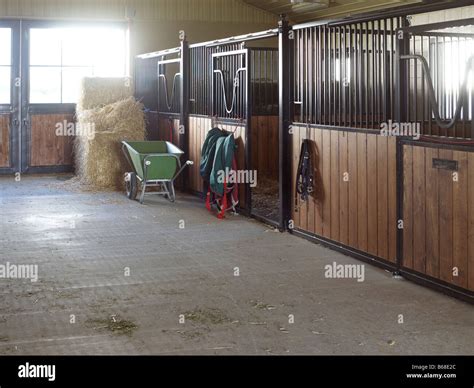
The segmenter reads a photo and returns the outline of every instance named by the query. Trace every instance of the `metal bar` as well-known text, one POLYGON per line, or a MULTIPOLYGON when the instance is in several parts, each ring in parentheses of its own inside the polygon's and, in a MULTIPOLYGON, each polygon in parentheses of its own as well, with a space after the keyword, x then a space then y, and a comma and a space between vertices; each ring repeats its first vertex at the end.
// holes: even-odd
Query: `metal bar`
POLYGON ((205 46, 206 47, 212 47, 219 46, 225 44, 229 44, 237 42, 243 42, 260 39, 275 37, 278 35, 278 29, 272 29, 268 30, 242 35, 226 38, 209 41, 193 44, 189 46, 192 48, 205 46))
MULTIPOLYGON (((342 42, 342 29, 343 28, 339 27, 336 29, 338 38, 337 41, 338 47, 337 52, 338 50, 339 64, 339 77, 337 102, 338 108, 338 120, 337 122, 340 127, 342 124, 342 100, 343 82, 344 84, 343 77, 343 71, 344 67, 343 65, 342 42)), ((337 66, 337 61, 336 64, 337 66)))
POLYGON ((376 63, 375 60, 376 56, 375 49, 376 51, 375 42, 376 42, 374 33, 375 27, 375 21, 371 21, 371 31, 372 29, 371 38, 372 43, 371 52, 371 108, 371 123, 370 128, 374 129, 375 125, 375 120, 376 94, 375 96, 376 90, 376 82, 375 67, 376 63))
POLYGON ((316 21, 294 25, 292 28, 296 31, 305 28, 316 26, 323 24, 327 24, 332 27, 350 23, 362 23, 383 18, 396 17, 401 17, 434 11, 455 8, 472 5, 472 0, 458 0, 454 1, 450 0, 437 0, 424 4, 415 4, 405 5, 402 7, 396 7, 359 14, 357 17, 353 16, 346 17, 342 17, 335 19, 323 21, 316 21))
MULTIPOLYGON (((245 167, 244 167, 247 171, 252 167, 251 160, 252 142, 250 141, 251 137, 252 125, 252 112, 253 102, 251 84, 251 79, 250 75, 252 70, 253 63, 251 61, 250 51, 247 49, 244 57, 246 62, 245 65, 245 84, 245 121, 246 119, 245 128, 245 167)), ((246 185, 246 207, 250 213, 251 212, 252 206, 252 196, 251 194, 252 188, 248 182, 246 185)))
POLYGON ((333 125, 336 125, 336 109, 338 108, 337 103, 337 90, 336 73, 336 69, 337 63, 336 58, 337 52, 336 54, 337 48, 337 37, 336 28, 333 28, 332 33, 332 41, 333 45, 332 52, 333 74, 332 73, 333 83, 333 102, 332 100, 333 113, 332 118, 333 116, 333 125))
POLYGON ((179 53, 181 49, 180 45, 179 47, 172 48, 164 50, 154 52, 138 55, 136 56, 137 58, 146 59, 157 57, 161 57, 162 56, 171 54, 175 53, 179 53))
MULTIPOLYGON (((366 59, 364 68, 366 77, 365 80, 365 86, 364 90, 365 100, 365 108, 361 114, 361 118, 363 113, 365 113, 365 121, 364 123, 368 129, 369 125, 369 71, 370 73, 369 66, 369 39, 368 32, 366 32, 364 41, 365 41, 365 54, 366 59)), ((361 127, 363 126, 362 119, 361 120, 361 127)), ((368 24, 367 27, 368 29, 368 24)))
POLYGON ((181 62, 181 58, 174 58, 176 59, 171 59, 159 61, 158 62, 159 65, 162 65, 175 63, 180 64, 181 62))
MULTIPOLYGON (((184 38, 181 42, 181 53, 180 72, 181 76, 180 89, 180 124, 178 132, 180 148, 184 151, 184 156, 187 161, 189 158, 189 88, 190 76, 189 72, 190 68, 190 56, 189 46, 187 40, 184 38)), ((183 189, 187 188, 189 177, 189 168, 188 172, 182 176, 182 187, 183 189)))
POLYGON ((474 25, 474 18, 468 18, 464 19, 452 20, 415 26, 408 26, 401 29, 404 31, 415 35, 419 35, 419 33, 425 33, 431 31, 439 30, 449 28, 470 26, 474 25))
MULTIPOLYGON (((418 65, 416 61, 414 63, 414 67, 413 88, 414 93, 413 104, 413 122, 417 122, 417 112, 418 92, 418 65)), ((412 36, 413 42, 413 53, 416 54, 416 37, 412 36)))
POLYGON ((357 113, 359 114, 359 128, 362 128, 363 125, 362 116, 364 113, 364 91, 362 88, 362 76, 363 72, 362 67, 362 63, 364 52, 364 42, 362 34, 362 24, 359 24, 358 36, 357 57, 358 68, 357 73, 357 85, 359 92, 359 104, 357 113))
POLYGON ((322 51, 321 47, 322 35, 321 28, 319 25, 317 28, 318 39, 317 37, 317 44, 315 48, 317 48, 316 52, 317 58, 316 57, 317 71, 317 78, 316 76, 317 84, 317 102, 318 106, 317 111, 317 118, 314 123, 322 124, 322 64, 322 51))
POLYGON ((240 54, 242 55, 246 55, 247 51, 247 49, 237 49, 239 50, 235 50, 220 52, 216 52, 212 54, 213 59, 214 58, 219 57, 227 57, 240 54))
POLYGON ((279 33, 278 37, 279 47, 279 140, 279 200, 280 198, 279 220, 280 230, 287 230, 289 221, 291 216, 291 186, 290 182, 291 178, 291 172, 290 167, 291 163, 289 146, 290 142, 290 136, 289 132, 292 115, 291 116, 292 97, 291 93, 293 85, 294 79, 292 75, 292 57, 293 53, 291 47, 292 42, 289 38, 290 27, 288 21, 283 17, 279 22, 279 33))
MULTIPOLYGON (((421 92, 422 98, 421 102, 422 107, 421 122, 421 133, 425 134, 425 121, 426 111, 427 105, 422 103, 426 101, 425 94, 425 73, 422 69, 421 76, 421 84, 422 82, 421 88, 421 92)), ((424 56, 424 37, 420 36, 421 41, 421 45, 420 49, 421 51, 421 55, 424 56)))
MULTIPOLYGON (((432 135, 433 133, 432 122, 432 115, 430 110, 428 110, 428 101, 427 104, 427 111, 429 127, 429 132, 428 130, 429 135, 432 135)), ((428 38, 428 60, 430 64, 430 68, 432 68, 432 53, 431 42, 431 38, 428 38)))

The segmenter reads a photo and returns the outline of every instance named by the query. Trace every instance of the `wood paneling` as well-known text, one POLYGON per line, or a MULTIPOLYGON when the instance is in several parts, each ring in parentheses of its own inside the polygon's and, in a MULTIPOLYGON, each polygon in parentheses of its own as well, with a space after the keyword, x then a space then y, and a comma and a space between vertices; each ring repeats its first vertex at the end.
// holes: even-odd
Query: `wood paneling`
POLYGON ((162 140, 171 142, 179 147, 179 127, 180 123, 179 119, 174 118, 170 119, 166 117, 159 116, 158 120, 158 126, 157 131, 156 140, 162 140))
POLYGON ((263 177, 274 180, 278 180, 278 156, 279 152, 278 133, 278 116, 254 116, 252 119, 251 142, 251 157, 252 169, 258 170, 258 177, 263 177))
POLYGON ((30 155, 30 166, 49 166, 72 165, 73 162, 72 155, 73 136, 56 136, 56 127, 58 123, 70 123, 74 122, 74 116, 71 114, 35 114, 31 116, 31 132, 30 155))
POLYGON ((211 128, 211 120, 207 118, 197 117, 190 116, 189 121, 189 157, 194 163, 194 165, 190 166, 190 174, 189 187, 192 191, 199 192, 203 192, 203 183, 200 175, 199 168, 201 157, 201 150, 207 133, 211 128))
POLYGON ((159 114, 155 112, 153 112, 147 111, 146 113, 145 111, 146 127, 146 135, 148 140, 159 140, 159 130, 158 132, 159 124, 159 114))
POLYGON ((9 123, 9 115, 0 115, 0 167, 10 167, 10 144, 9 123))
POLYGON ((403 149, 404 157, 404 194, 403 198, 404 242, 403 266, 470 290, 474 290, 474 247, 472 242, 474 235, 474 211, 472 203, 474 196, 474 153, 431 147, 405 145, 403 149), (433 158, 453 160, 458 161, 458 171, 433 168, 433 158))
MULTIPOLYGON (((220 128, 226 131, 230 132, 234 134, 235 142, 237 146, 236 154, 235 154, 237 165, 238 170, 246 170, 245 159, 245 149, 246 145, 245 140, 245 127, 241 125, 237 126, 235 125, 219 125, 220 128)), ((246 208, 246 184, 239 184, 239 207, 246 208)))
POLYGON ((425 149, 426 193, 426 261, 426 274, 438 278, 439 276, 439 240, 440 236, 439 229, 439 208, 438 204, 439 200, 438 179, 438 173, 436 169, 428 168, 432 162, 433 158, 438 158, 439 156, 438 149, 427 148, 425 149))
POLYGON ((394 138, 385 138, 372 134, 338 131, 312 128, 308 130, 303 127, 293 127, 295 131, 292 137, 292 184, 293 190, 302 139, 309 137, 314 143, 317 155, 315 163, 321 176, 316 182, 317 199, 312 198, 306 203, 297 202, 301 210, 297 213, 293 212, 293 220, 298 228, 388 260, 392 262, 396 262, 396 235, 397 231, 396 208, 396 142, 394 138))

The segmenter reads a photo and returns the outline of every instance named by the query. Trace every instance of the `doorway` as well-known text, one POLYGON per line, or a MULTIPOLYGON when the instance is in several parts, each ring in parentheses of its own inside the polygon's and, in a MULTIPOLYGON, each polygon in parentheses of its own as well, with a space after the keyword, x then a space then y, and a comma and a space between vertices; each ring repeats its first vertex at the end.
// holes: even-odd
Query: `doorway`
POLYGON ((25 173, 51 173, 73 171, 73 142, 76 131, 75 122, 76 103, 78 102, 81 78, 89 76, 123 77, 125 82, 129 82, 128 43, 127 24, 119 23, 96 24, 92 23, 70 23, 27 21, 0 21, 0 174, 25 173))

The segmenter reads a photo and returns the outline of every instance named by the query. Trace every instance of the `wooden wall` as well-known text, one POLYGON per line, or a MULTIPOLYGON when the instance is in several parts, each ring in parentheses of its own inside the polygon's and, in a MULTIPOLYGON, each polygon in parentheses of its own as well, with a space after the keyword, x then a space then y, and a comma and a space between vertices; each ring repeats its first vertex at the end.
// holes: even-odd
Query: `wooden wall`
POLYGON ((252 127, 251 134, 251 157, 252 169, 258 170, 258 177, 264 177, 278 181, 279 175, 278 166, 279 168, 279 137, 278 133, 279 129, 278 124, 278 116, 253 116, 251 123, 252 127))
POLYGON ((163 140, 171 142, 179 147, 179 130, 180 120, 176 118, 169 119, 169 118, 162 116, 158 116, 157 123, 158 127, 153 129, 153 133, 157 133, 153 137, 159 140, 163 140))
MULTIPOLYGON (((189 188, 194 191, 199 192, 203 192, 203 186, 201 177, 199 173, 199 167, 201 156, 201 149, 207 133, 211 128, 211 119, 206 117, 199 117, 191 116, 189 119, 189 155, 190 160, 194 161, 194 165, 190 167, 189 178, 189 188)), ((239 170, 245 169, 245 127, 233 125, 219 125, 219 127, 230 132, 234 132, 234 136, 236 140, 237 148, 236 156, 237 160, 237 166, 239 170)), ((241 184, 239 187, 239 196, 240 206, 245 208, 245 185, 241 184)))
POLYGON ((146 113, 145 111, 146 131, 147 140, 158 140, 159 132, 158 134, 159 120, 159 116, 157 112, 153 112, 147 111, 146 113))
POLYGON ((30 166, 44 166, 73 165, 72 153, 73 149, 73 136, 56 136, 56 124, 61 123, 65 120, 68 122, 74 122, 74 114, 35 114, 31 116, 31 130, 30 157, 30 166))
POLYGON ((300 127, 293 126, 294 132, 292 137, 292 218, 297 228, 312 233, 392 262, 396 262, 396 236, 397 230, 396 199, 396 139, 362 132, 350 132, 300 127), (319 155, 315 163, 320 173, 316 177, 317 199, 295 205, 295 182, 301 144, 304 138, 312 139, 319 155))
POLYGON ((403 214, 404 225, 403 238, 403 265, 418 272, 428 275, 467 289, 474 290, 474 152, 468 152, 430 147, 404 145, 404 181, 403 214), (458 162, 457 177, 455 171, 433 168, 432 158, 454 160, 458 162), (453 267, 458 267, 458 276, 453 276, 453 267))
POLYGON ((10 167, 10 142, 9 125, 10 119, 9 115, 0 115, 0 167, 10 167))

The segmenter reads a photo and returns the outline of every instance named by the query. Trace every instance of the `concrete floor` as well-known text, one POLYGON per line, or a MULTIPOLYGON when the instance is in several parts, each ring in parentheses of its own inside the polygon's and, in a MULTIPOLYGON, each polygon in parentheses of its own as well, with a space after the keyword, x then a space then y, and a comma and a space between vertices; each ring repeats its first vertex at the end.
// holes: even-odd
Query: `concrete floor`
POLYGON ((404 280, 393 279, 389 273, 369 265, 365 265, 365 282, 352 279, 325 279, 324 266, 333 262, 362 264, 356 260, 288 234, 281 234, 253 220, 237 216, 220 221, 208 213, 200 201, 190 196, 179 196, 175 205, 161 198, 148 196, 145 205, 130 201, 121 193, 77 193, 64 190, 56 177, 24 177, 20 183, 8 178, 0 178, 0 263, 35 264, 39 265, 39 280, 35 283, 22 279, 0 279, 0 354, 28 355, 33 354, 315 354, 474 354, 474 307, 465 303, 404 280), (130 268, 130 276, 124 276, 126 267, 130 268), (289 323, 289 315, 294 315, 294 323, 289 323), (184 229, 179 228, 180 220, 184 220, 184 229), (403 323, 399 323, 399 314, 403 314, 403 323), (234 276, 238 266, 240 276, 234 276))

